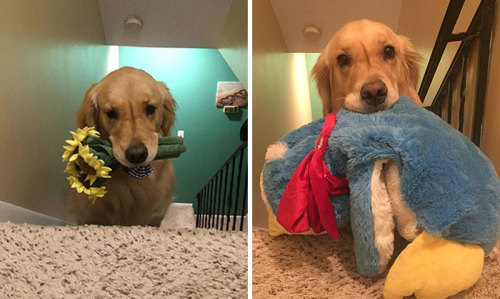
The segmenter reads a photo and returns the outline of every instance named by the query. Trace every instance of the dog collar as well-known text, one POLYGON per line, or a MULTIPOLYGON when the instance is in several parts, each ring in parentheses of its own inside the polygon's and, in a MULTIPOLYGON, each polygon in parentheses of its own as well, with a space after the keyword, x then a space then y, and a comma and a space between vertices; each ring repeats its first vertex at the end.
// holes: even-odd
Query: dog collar
POLYGON ((130 169, 131 168, 124 167, 124 171, 132 177, 135 178, 139 179, 147 177, 155 170, 149 165, 145 165, 147 166, 141 166, 130 169))

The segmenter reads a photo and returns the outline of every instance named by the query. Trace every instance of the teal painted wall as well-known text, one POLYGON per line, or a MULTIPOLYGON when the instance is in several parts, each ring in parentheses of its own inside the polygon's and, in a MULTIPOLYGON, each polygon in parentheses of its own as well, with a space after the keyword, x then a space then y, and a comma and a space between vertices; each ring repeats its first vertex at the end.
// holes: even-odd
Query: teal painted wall
POLYGON ((313 121, 323 118, 322 109, 322 103, 317 90, 315 81, 311 75, 312 68, 313 68, 317 60, 321 53, 305 53, 306 65, 308 74, 308 78, 310 98, 311 105, 312 119, 313 121))
MULTIPOLYGON (((194 203, 196 194, 216 172, 219 168, 240 145, 239 132, 241 125, 247 118, 247 108, 242 109, 241 120, 230 120, 215 104, 217 81, 239 81, 217 49, 156 48, 120 47, 119 52, 120 67, 125 66, 130 66, 142 69, 151 74, 155 79, 166 83, 178 105, 176 113, 177 118, 172 131, 172 135, 177 135, 177 130, 184 130, 187 151, 178 158, 172 160, 175 168, 177 179, 177 186, 175 192, 175 202, 194 203)), ((247 164, 246 158, 243 163, 247 164)))

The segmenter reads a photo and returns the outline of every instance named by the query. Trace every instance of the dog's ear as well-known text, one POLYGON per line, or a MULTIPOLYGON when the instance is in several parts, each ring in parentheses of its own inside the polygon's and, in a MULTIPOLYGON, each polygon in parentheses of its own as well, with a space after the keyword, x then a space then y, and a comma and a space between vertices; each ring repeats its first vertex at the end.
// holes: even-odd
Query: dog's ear
POLYGON ((409 39, 405 36, 399 35, 399 38, 401 42, 401 47, 402 49, 404 62, 409 80, 415 89, 417 85, 419 77, 419 62, 421 61, 421 57, 414 49, 413 45, 409 39))
POLYGON ((161 131, 164 136, 170 136, 170 129, 175 120, 175 112, 177 105, 170 92, 166 85, 162 82, 157 82, 158 89, 163 103, 161 108, 162 112, 162 116, 161 131))
POLYGON ((419 77, 419 62, 421 61, 421 57, 415 50, 410 40, 406 36, 398 35, 400 41, 403 58, 404 75, 405 75, 404 81, 406 84, 410 84, 410 86, 404 86, 405 89, 408 89, 409 94, 405 95, 412 99, 420 105, 421 101, 416 92, 416 88, 418 83, 419 77))
POLYGON ((90 88, 87 91, 85 97, 78 110, 76 116, 76 123, 78 128, 82 128, 86 126, 91 127, 91 126, 96 127, 98 126, 98 119, 97 94, 98 84, 92 84, 90 88))
POLYGON ((319 57, 317 61, 312 70, 312 75, 316 83, 318 92, 323 104, 323 116, 325 116, 333 110, 332 103, 332 94, 330 81, 333 74, 331 74, 332 70, 330 68, 327 64, 326 51, 323 51, 319 57))

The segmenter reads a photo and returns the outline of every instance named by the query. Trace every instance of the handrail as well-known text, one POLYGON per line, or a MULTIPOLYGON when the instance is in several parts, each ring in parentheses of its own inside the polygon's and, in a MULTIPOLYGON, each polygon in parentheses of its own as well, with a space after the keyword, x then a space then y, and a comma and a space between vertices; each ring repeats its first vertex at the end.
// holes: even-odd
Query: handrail
POLYGON ((431 83, 433 79, 438 66, 442 58, 445 49, 448 42, 450 42, 453 35, 452 32, 456 24, 465 0, 450 0, 450 2, 447 9, 434 46, 419 89, 419 95, 420 99, 424 100, 426 96, 431 83))
MULTIPOLYGON (((214 179, 221 170, 232 162, 232 159, 238 156, 243 149, 247 147, 247 141, 243 142, 242 143, 231 155, 222 165, 215 173, 211 178, 210 177, 206 185, 202 187, 202 189, 208 185, 208 182, 209 182, 214 179)), ((201 193, 201 190, 200 191, 201 193)))
POLYGON ((447 121, 451 123, 452 82, 462 69, 462 76, 460 92, 459 130, 463 131, 464 121, 465 91, 466 80, 465 76, 466 72, 465 68, 469 59, 469 52, 475 41, 479 41, 478 61, 476 83, 471 139, 476 145, 480 145, 481 132, 487 83, 490 54, 492 30, 495 4, 495 0, 482 0, 478 7, 470 24, 466 32, 456 33, 452 33, 465 0, 450 0, 450 2, 443 21, 419 90, 419 95, 422 100, 426 98, 427 93, 443 54, 446 46, 449 42, 461 41, 460 45, 431 105, 429 107, 430 110, 441 116, 445 96, 448 95, 448 107, 447 121))

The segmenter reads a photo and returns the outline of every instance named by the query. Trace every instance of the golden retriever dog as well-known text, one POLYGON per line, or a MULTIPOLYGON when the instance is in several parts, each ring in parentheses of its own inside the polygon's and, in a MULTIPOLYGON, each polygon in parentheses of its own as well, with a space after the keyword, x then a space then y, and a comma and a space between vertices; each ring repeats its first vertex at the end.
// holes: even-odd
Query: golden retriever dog
POLYGON ((335 34, 321 54, 311 73, 316 81, 319 94, 323 104, 323 114, 325 115, 331 112, 336 112, 342 107, 362 113, 369 113, 389 109, 398 99, 399 95, 404 95, 421 105, 421 101, 416 92, 416 87, 419 76, 418 70, 420 57, 413 47, 408 38, 396 34, 384 24, 365 19, 348 23, 335 34))
POLYGON ((83 224, 121 225, 152 225, 159 226, 170 204, 175 183, 174 168, 169 160, 153 160, 157 152, 158 144, 158 137, 170 135, 170 128, 174 121, 176 104, 165 84, 157 81, 145 71, 129 67, 124 67, 109 74, 98 83, 89 88, 77 113, 76 120, 78 127, 93 126, 100 132, 102 138, 112 142, 114 156, 121 165, 106 182, 107 194, 102 198, 97 199, 94 205, 85 194, 80 194, 72 189, 70 195, 70 208, 78 223, 83 224), (136 167, 150 165, 153 169, 152 173, 144 178, 134 178, 125 171, 136 167))

